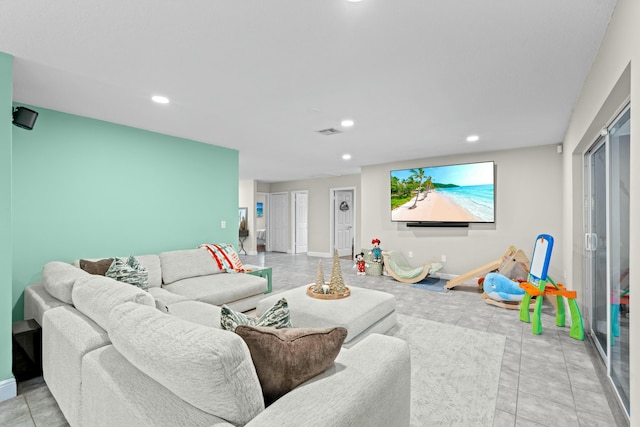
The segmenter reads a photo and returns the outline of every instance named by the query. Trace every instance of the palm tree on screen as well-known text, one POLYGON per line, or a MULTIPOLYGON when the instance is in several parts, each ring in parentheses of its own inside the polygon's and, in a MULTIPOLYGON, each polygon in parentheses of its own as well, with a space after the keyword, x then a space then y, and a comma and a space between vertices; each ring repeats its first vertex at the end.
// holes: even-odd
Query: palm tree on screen
POLYGON ((434 186, 433 185, 432 178, 433 177, 429 176, 425 179, 425 190, 427 193, 427 194, 433 190, 434 186))
POLYGON ((423 168, 420 168, 416 169, 412 169, 410 170, 411 174, 410 177, 418 179, 419 183, 413 205, 408 208, 411 209, 416 208, 419 195, 422 189, 422 182, 424 178, 424 170, 423 168))

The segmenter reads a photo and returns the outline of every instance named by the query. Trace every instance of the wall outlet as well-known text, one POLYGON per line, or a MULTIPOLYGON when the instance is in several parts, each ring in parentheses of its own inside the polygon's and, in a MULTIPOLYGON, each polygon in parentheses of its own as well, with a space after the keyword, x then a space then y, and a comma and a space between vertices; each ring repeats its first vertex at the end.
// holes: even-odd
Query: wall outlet
POLYGON ((409 258, 413 258, 413 251, 408 251, 408 256, 409 258))
POLYGON ((442 254, 444 255, 441 255, 441 262, 446 262, 447 258, 446 255, 442 254))
POLYGON ((226 221, 222 220, 221 223, 221 228, 224 229, 226 228, 226 221))

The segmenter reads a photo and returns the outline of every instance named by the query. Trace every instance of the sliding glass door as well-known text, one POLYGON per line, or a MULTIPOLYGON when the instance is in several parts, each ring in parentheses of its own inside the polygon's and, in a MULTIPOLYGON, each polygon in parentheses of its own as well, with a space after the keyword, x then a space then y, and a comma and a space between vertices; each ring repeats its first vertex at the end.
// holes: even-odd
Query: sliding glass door
POLYGON ((587 306, 585 311, 591 335, 607 367, 609 376, 623 405, 629 411, 630 382, 629 363, 629 251, 630 127, 630 111, 628 107, 615 119, 604 136, 597 141, 585 155, 585 210, 586 214, 584 243, 585 257, 585 274, 588 291, 587 306))

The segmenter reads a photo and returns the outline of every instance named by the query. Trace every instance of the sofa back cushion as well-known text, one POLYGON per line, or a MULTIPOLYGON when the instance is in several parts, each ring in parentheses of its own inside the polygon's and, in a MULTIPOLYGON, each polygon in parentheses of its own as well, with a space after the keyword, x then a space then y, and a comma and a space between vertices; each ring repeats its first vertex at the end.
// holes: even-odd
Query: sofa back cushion
POLYGON ((90 274, 68 263, 53 261, 44 265, 42 276, 42 282, 45 288, 50 295, 68 304, 72 304, 72 290, 77 279, 91 277, 90 274))
POLYGON ((129 301, 150 306, 155 310, 155 301, 152 295, 135 286, 112 279, 107 277, 95 275, 87 275, 87 277, 78 279, 73 287, 72 296, 73 304, 77 310, 91 319, 104 329, 107 329, 109 312, 115 307, 125 302, 129 301))
POLYGON ((155 254, 151 254, 147 255, 136 255, 135 257, 139 262, 143 266, 147 269, 148 273, 148 287, 161 287, 162 283, 162 275, 160 259, 159 255, 155 254))
POLYGON ((152 308, 131 303, 125 303, 112 310, 109 319, 108 333, 113 345, 131 364, 190 404, 206 412, 222 418, 235 425, 244 425, 264 409, 263 399, 260 384, 248 348, 242 339, 234 333, 200 325, 160 312, 152 308))
POLYGON ((161 262, 162 274, 164 284, 169 284, 183 279, 220 273, 221 271, 217 266, 209 252, 204 248, 163 252, 159 254, 161 262))

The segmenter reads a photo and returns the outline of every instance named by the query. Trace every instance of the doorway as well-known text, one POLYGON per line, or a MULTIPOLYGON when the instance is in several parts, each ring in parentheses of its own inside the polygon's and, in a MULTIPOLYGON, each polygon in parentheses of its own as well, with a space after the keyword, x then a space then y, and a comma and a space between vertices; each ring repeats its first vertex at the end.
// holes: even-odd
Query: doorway
POLYGON ((268 203, 269 193, 256 192, 256 212, 255 227, 256 231, 255 235, 256 241, 256 248, 257 252, 265 252, 268 250, 267 245, 268 223, 269 201, 268 203))
POLYGON ((586 293, 585 319, 592 339, 607 368, 607 372, 621 402, 628 414, 630 407, 629 322, 629 279, 630 171, 630 110, 628 105, 584 155, 585 181, 585 223, 584 246, 586 293))
POLYGON ((333 248, 337 249, 339 257, 349 256, 353 259, 354 253, 355 231, 355 188, 331 189, 332 209, 331 217, 332 221, 332 241, 331 254, 333 254, 333 248))

